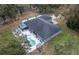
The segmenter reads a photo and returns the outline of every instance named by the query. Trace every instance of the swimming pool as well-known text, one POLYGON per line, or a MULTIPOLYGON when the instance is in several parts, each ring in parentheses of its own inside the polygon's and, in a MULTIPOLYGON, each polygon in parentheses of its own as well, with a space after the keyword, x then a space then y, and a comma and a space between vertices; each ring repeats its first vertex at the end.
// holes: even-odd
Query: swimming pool
POLYGON ((35 39, 31 34, 29 35, 27 35, 27 41, 28 39, 30 46, 31 44, 31 47, 35 45, 36 43, 34 39, 35 39))
POLYGON ((35 45, 35 41, 31 39, 28 41, 30 41, 30 45, 33 46, 35 45))

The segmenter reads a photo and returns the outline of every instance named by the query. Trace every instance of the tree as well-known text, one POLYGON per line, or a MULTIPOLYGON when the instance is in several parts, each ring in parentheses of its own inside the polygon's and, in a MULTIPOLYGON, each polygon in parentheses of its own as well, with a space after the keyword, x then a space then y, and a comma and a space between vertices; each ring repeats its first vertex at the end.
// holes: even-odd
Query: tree
POLYGON ((24 10, 24 6, 17 6, 17 9, 21 15, 23 14, 24 10))
POLYGON ((54 5, 48 4, 42 4, 38 5, 36 4, 31 6, 36 7, 37 10, 38 8, 39 13, 47 13, 53 11, 53 9, 57 8, 61 5, 52 4, 54 5))
POLYGON ((6 5, 0 5, 0 17, 3 19, 4 23, 6 19, 5 14, 5 13, 4 10, 5 12, 4 8, 5 10, 6 5), (3 6, 4 6, 4 7, 3 8, 3 6))
POLYGON ((0 5, 0 16, 4 21, 5 24, 5 21, 7 18, 8 17, 12 19, 12 18, 16 18, 17 13, 16 15, 16 9, 15 5, 0 5))
POLYGON ((69 16, 67 22, 67 26, 72 29, 79 32, 79 13, 78 15, 79 11, 79 6, 77 5, 75 5, 70 8, 69 16))

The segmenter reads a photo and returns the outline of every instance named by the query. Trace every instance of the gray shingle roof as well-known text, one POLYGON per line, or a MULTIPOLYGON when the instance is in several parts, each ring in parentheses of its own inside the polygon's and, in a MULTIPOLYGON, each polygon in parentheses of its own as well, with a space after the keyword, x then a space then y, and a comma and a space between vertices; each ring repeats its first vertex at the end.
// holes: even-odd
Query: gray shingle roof
POLYGON ((30 20, 26 22, 26 23, 31 30, 32 31, 36 33, 41 37, 43 41, 46 40, 55 34, 60 31, 60 28, 56 25, 48 23, 43 21, 43 19, 37 18, 36 19, 30 20))

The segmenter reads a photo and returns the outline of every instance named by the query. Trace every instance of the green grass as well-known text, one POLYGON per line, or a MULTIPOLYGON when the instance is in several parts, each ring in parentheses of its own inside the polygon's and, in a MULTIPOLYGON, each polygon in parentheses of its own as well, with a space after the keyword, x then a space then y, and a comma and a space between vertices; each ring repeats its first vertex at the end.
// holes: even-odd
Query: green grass
POLYGON ((0 55, 19 55, 26 54, 25 50, 23 49, 19 40, 20 39, 15 38, 13 34, 12 33, 12 29, 8 27, 8 28, 1 30, 0 31, 0 55))
POLYGON ((67 39, 70 35, 64 32, 63 32, 57 36, 49 41, 48 43, 49 45, 58 43, 64 40, 68 40, 67 39))
POLYGON ((53 39, 48 42, 48 46, 51 46, 51 49, 53 47, 52 51, 53 49, 52 54, 56 54, 61 55, 59 54, 63 55, 61 54, 67 54, 65 55, 70 54, 68 55, 75 54, 79 54, 79 37, 78 36, 74 36, 71 34, 67 32, 64 32, 62 33, 53 39))

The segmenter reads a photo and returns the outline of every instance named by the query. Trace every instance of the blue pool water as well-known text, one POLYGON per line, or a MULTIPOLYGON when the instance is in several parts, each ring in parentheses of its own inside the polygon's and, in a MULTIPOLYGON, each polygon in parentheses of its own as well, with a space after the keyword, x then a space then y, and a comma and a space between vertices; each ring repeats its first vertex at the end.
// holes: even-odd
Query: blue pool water
POLYGON ((33 46, 35 45, 35 41, 31 39, 29 40, 32 47, 33 46))

